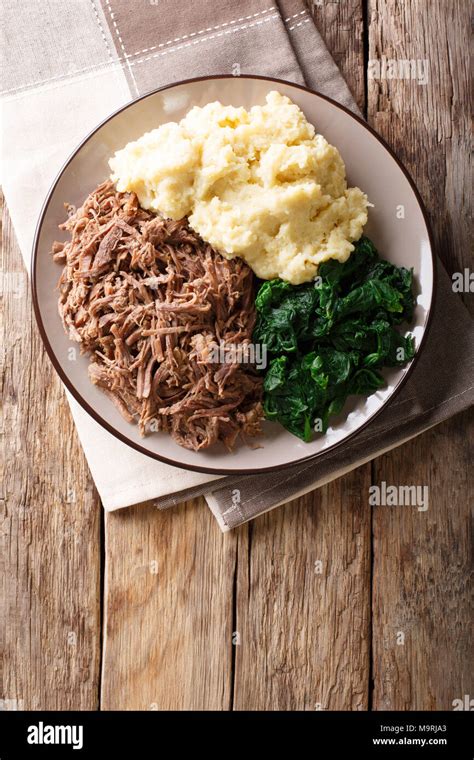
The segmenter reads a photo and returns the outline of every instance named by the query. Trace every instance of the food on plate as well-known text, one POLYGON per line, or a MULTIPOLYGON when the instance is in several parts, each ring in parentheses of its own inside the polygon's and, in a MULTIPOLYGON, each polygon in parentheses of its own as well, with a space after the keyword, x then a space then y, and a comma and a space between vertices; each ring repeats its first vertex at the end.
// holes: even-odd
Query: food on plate
POLYGON ((356 249, 347 262, 328 261, 320 266, 318 280, 310 284, 294 286, 279 279, 263 283, 256 298, 258 316, 253 339, 266 344, 269 360, 264 382, 264 412, 268 419, 279 421, 285 428, 305 441, 311 440, 315 431, 324 433, 327 429, 329 418, 340 413, 349 395, 369 395, 386 384, 379 368, 405 365, 414 356, 414 342, 411 336, 404 337, 394 327, 412 319, 414 306, 411 271, 380 259, 374 245, 364 236, 356 245, 356 249))
POLYGON ((341 412, 349 395, 370 395, 385 384, 382 368, 406 365, 414 356, 414 339, 396 328, 411 321, 414 309, 413 272, 382 260, 371 241, 361 233, 367 220, 368 198, 359 188, 347 188, 344 163, 337 149, 316 133, 296 104, 276 92, 270 92, 264 105, 247 110, 214 102, 191 110, 179 123, 167 123, 127 145, 110 160, 112 178, 99 185, 77 210, 68 206, 68 219, 59 226, 70 238, 53 246, 54 259, 64 267, 59 282, 59 310, 66 332, 90 358, 89 379, 109 395, 127 421, 137 423, 141 434, 165 431, 180 445, 197 452, 221 441, 231 451, 239 439, 249 442, 262 432, 262 420, 277 422, 305 442, 327 431, 331 418, 341 412))
POLYGON ((192 229, 228 259, 239 257, 245 260, 257 276, 263 279, 280 278, 294 284, 309 282, 314 278, 321 263, 330 259, 346 262, 367 221, 368 197, 357 187, 347 188, 345 166, 339 151, 318 134, 297 105, 274 90, 267 95, 265 104, 246 109, 242 107, 225 106, 218 102, 192 108, 179 123, 166 123, 128 144, 110 160, 111 176, 118 190, 135 192, 142 207, 176 220, 186 217, 192 229))
POLYGON ((199 238, 184 221, 165 220, 141 208, 135 194, 117 192, 108 180, 91 193, 79 209, 69 208, 70 216, 60 227, 71 235, 69 241, 53 244, 54 259, 64 266, 59 283, 59 310, 66 332, 90 357, 90 379, 108 394, 128 421, 138 423, 142 433, 165 430, 182 446, 197 451, 221 440, 230 450, 240 435, 245 439, 259 433, 263 415, 261 401, 263 378, 250 363, 234 362, 220 365, 214 349, 222 344, 244 346, 250 343, 256 316, 253 273, 239 257, 228 261, 199 238))

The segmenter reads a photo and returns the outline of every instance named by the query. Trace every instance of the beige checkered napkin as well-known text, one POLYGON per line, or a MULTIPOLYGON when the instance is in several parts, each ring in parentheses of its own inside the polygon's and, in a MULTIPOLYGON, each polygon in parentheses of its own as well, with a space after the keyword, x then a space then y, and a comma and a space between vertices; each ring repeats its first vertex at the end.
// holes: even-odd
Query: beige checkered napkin
MULTIPOLYGON (((50 183, 73 148, 102 118, 135 96, 170 82, 208 74, 249 73, 273 76, 309 85, 357 111, 350 93, 301 0, 281 0, 277 3, 261 0, 220 0, 179 3, 174 0, 59 0, 44 0, 40 3, 8 3, 1 13, 3 66, 2 89, 2 177, 6 199, 26 265, 29 261, 35 224, 50 183)), ((469 336, 470 324, 461 303, 452 295, 446 275, 441 281, 436 317, 424 356, 397 400, 361 435, 313 465, 296 466, 278 475, 237 478, 216 478, 171 467, 139 454, 109 435, 70 398, 71 408, 91 471, 106 509, 115 509, 154 498, 161 508, 182 501, 186 495, 204 494, 224 531, 335 477, 466 407, 473 399, 469 386, 473 352, 469 336), (456 351, 447 333, 446 324, 457 325, 456 351), (241 501, 236 505, 231 492, 238 487, 241 501)))

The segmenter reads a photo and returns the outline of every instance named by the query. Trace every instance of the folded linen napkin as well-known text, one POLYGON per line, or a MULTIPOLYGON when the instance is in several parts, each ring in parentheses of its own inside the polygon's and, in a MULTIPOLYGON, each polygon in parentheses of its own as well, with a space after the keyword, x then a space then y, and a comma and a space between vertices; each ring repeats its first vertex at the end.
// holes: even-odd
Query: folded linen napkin
MULTIPOLYGON (((228 0, 187 4, 184 9, 171 0, 139 0, 131 5, 127 0, 45 0, 41 3, 21 3, 6 5, 1 17, 4 61, 2 84, 2 174, 5 196, 26 265, 29 261, 35 224, 46 193, 59 168, 80 139, 102 119, 130 99, 169 82, 197 76, 221 73, 267 75, 302 83, 358 110, 340 73, 322 41, 302 0, 242 0, 238 5, 228 0)), ((451 292, 448 276, 441 270, 438 302, 430 337, 415 371, 395 401, 359 436, 313 463, 293 467, 276 474, 219 478, 164 465, 134 451, 107 433, 70 397, 71 408, 90 469, 105 508, 111 510, 152 499, 163 508, 203 493, 224 531, 331 480, 473 403, 473 391, 470 383, 473 355, 469 318, 461 302, 451 292), (446 324, 457 324, 457 349, 448 333, 446 324)))

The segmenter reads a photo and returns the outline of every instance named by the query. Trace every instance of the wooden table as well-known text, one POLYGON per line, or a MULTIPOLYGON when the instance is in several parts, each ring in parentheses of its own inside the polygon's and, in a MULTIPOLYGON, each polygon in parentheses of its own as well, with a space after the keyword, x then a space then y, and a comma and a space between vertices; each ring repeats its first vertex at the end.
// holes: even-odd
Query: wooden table
MULTIPOLYGON (((24 287, 24 298, 5 288, 3 334, 7 355, 3 373, 5 470, 2 568, 6 618, 3 697, 26 709, 256 709, 313 710, 452 709, 452 700, 474 692, 469 676, 468 556, 469 514, 469 414, 461 415, 309 495, 223 536, 202 499, 161 513, 149 503, 104 516, 74 429, 64 392, 42 348, 34 322, 25 274, 6 211, 3 232, 4 269, 24 287), (429 485, 429 510, 368 506, 368 487, 385 479, 386 483, 429 485)), ((369 121, 393 147, 412 174, 429 209, 439 253, 451 274, 470 265, 468 239, 468 4, 460 0, 345 0, 313 3, 314 19, 369 121), (429 82, 424 86, 412 81, 366 79, 368 61, 380 57, 429 60, 429 82)))

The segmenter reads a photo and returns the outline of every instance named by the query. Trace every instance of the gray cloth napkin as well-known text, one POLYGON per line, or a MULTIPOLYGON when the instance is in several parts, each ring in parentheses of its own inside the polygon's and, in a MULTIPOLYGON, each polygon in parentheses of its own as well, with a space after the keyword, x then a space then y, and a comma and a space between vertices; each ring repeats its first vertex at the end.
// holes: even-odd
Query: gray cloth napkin
MULTIPOLYGON (((7 202, 26 263, 29 257, 33 232, 40 206, 54 175, 77 142, 104 117, 128 100, 172 81, 213 74, 260 74, 298 82, 329 96, 354 111, 359 112, 344 80, 326 48, 302 0, 265 1, 261 0, 217 0, 180 4, 170 0, 96 0, 45 0, 41 3, 23 2, 5 5, 1 16, 4 62, 3 69, 3 181, 7 202)), ((154 498, 158 507, 165 508, 202 493, 224 531, 339 476, 469 406, 474 400, 471 382, 473 355, 470 319, 459 298, 452 293, 449 279, 440 265, 438 298, 429 338, 414 372, 396 399, 357 437, 313 462, 258 476, 234 476, 216 479, 166 466, 138 454, 111 437, 71 401, 71 406, 88 461, 105 508, 114 509, 154 498)))

